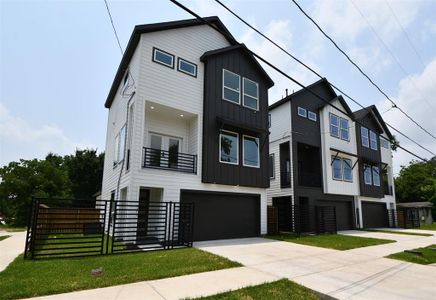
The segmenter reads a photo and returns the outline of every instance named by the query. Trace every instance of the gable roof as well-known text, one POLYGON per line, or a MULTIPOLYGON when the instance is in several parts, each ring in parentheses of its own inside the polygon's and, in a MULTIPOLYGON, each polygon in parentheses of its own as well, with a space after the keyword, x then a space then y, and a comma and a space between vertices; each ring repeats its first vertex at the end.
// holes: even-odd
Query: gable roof
MULTIPOLYGON (((344 108, 347 113, 352 117, 353 117, 353 113, 348 105, 344 99, 341 95, 338 96, 326 78, 323 78, 311 84, 306 87, 308 89, 312 89, 316 87, 321 85, 325 87, 331 95, 331 98, 327 101, 331 102, 335 100, 338 100, 344 108)), ((306 89, 303 88, 295 92, 288 96, 276 102, 269 106, 269 110, 271 110, 289 101, 294 97, 304 92, 309 93, 306 89)), ((328 104, 324 102, 320 108, 328 104)))
POLYGON ((238 45, 234 45, 222 48, 209 51, 205 52, 201 57, 200 59, 202 62, 207 61, 208 58, 214 56, 222 54, 233 51, 239 51, 247 57, 263 76, 266 80, 269 88, 273 86, 274 84, 273 80, 272 80, 266 72, 244 44, 236 44, 238 45))
POLYGON ((375 105, 372 105, 354 112, 354 115, 357 120, 360 120, 364 118, 368 115, 370 114, 377 122, 381 129, 381 130, 385 132, 390 140, 394 140, 394 138, 388 127, 384 121, 381 115, 375 105))
MULTIPOLYGON (((195 19, 187 19, 185 20, 156 23, 152 24, 140 25, 135 26, 130 38, 128 44, 117 71, 105 103, 105 108, 110 108, 110 107, 115 96, 118 88, 127 69, 136 48, 139 42, 141 34, 145 33, 168 30, 173 29, 207 24, 203 20, 195 19)), ((223 34, 226 39, 233 45, 238 44, 234 37, 231 34, 217 16, 215 16, 202 18, 206 21, 216 26, 223 34)))

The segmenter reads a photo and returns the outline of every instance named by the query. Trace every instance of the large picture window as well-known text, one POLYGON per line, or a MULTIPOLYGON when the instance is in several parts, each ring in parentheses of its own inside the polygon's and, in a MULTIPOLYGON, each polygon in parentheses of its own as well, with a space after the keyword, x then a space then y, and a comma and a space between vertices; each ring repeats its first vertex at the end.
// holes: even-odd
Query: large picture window
POLYGON ((353 181, 352 170, 352 163, 351 159, 340 158, 336 157, 332 157, 332 176, 334 180, 338 180, 351 182, 353 181))
POLYGON ((258 110, 259 94, 259 90, 258 83, 246 78, 243 78, 243 106, 256 110, 258 110))
POLYGON ((259 167, 259 139, 254 137, 244 135, 243 138, 243 164, 244 166, 255 167, 259 167))
POLYGON ((220 140, 219 144, 220 150, 219 161, 223 163, 233 164, 237 165, 239 160, 238 159, 238 145, 239 141, 238 134, 236 133, 226 131, 222 131, 220 134, 220 140))
POLYGON ((240 80, 240 76, 225 69, 223 69, 223 99, 234 103, 240 104, 240 87, 241 85, 240 80))

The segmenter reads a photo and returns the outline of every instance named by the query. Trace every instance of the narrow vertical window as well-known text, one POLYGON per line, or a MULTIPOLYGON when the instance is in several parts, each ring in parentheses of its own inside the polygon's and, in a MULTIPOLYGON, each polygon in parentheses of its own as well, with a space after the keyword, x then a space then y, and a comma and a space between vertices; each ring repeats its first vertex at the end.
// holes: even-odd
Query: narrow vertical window
POLYGON ((379 168, 377 166, 373 166, 372 169, 373 185, 376 186, 380 186, 380 179, 379 168))
POLYGON ((258 105, 259 99, 259 88, 258 83, 246 78, 243 78, 243 106, 256 110, 257 110, 259 109, 258 105))
POLYGON ((333 114, 330 114, 330 135, 334 137, 338 137, 339 139, 339 117, 333 114))
POLYGON ((352 166, 352 161, 349 159, 343 159, 343 177, 344 181, 348 181, 351 182, 353 181, 352 166))
POLYGON ((333 179, 338 180, 342 180, 342 162, 340 158, 332 158, 332 171, 333 179))
POLYGON ((363 147, 367 147, 368 149, 369 145, 369 142, 368 129, 364 127, 361 127, 361 142, 363 147))
POLYGON ((374 150, 377 150, 378 149, 377 144, 377 136, 375 132, 371 131, 369 131, 370 137, 370 148, 374 150))
POLYGON ((372 185, 372 181, 371 166, 366 164, 365 163, 363 168, 364 178, 364 183, 367 185, 372 185))
POLYGON ((223 69, 223 99, 234 103, 240 104, 240 87, 241 85, 240 80, 240 76, 225 69, 223 69))
POLYGON ((259 139, 254 137, 244 135, 243 138, 243 164, 244 166, 253 167, 259 167, 259 139))
POLYGON ((275 159, 274 154, 270 154, 269 159, 269 175, 271 179, 274 179, 275 177, 275 159))
POLYGON ((340 133, 341 139, 348 141, 349 139, 349 121, 347 119, 341 118, 340 119, 340 133))

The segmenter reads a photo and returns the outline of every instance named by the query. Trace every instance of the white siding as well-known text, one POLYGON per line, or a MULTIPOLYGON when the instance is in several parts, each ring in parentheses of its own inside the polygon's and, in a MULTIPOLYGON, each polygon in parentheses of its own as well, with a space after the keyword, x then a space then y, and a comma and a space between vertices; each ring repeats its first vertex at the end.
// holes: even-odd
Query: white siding
MULTIPOLYGON (((338 158, 351 159, 353 166, 356 162, 357 156, 352 156, 357 154, 357 148, 355 127, 355 123, 347 116, 329 105, 325 105, 320 112, 320 119, 322 159, 323 181, 324 193, 328 194, 349 195, 359 195, 359 176, 358 167, 356 164, 353 170, 353 181, 351 182, 333 180, 331 160, 332 162, 332 156, 336 156, 337 151, 330 150, 331 147, 354 155, 348 155, 341 153, 338 154, 338 158), (349 141, 347 141, 334 137, 330 135, 330 113, 334 114, 337 116, 348 120, 349 126, 349 141)), ((332 104, 344 110, 342 104, 336 99, 332 104)))

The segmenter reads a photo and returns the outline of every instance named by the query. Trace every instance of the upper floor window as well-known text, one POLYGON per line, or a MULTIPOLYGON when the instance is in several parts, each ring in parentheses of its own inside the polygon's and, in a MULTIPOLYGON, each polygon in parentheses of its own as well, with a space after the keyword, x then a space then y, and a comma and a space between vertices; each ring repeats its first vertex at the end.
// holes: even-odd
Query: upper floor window
POLYGON ((259 90, 258 83, 246 78, 243 78, 243 106, 256 110, 258 110, 259 94, 259 90))
POLYGON ((270 154, 269 159, 269 175, 271 179, 275 178, 275 159, 274 154, 270 154))
POLYGON ((259 161, 259 139, 254 137, 244 135, 243 138, 243 165, 245 166, 254 167, 258 167, 260 166, 259 161))
POLYGON ((268 128, 271 128, 271 120, 272 122, 271 114, 268 114, 268 128))
POLYGON ((128 87, 129 81, 129 71, 127 71, 123 79, 123 85, 122 89, 123 91, 128 87))
POLYGON ((372 173, 373 185, 376 186, 380 186, 380 177, 379 168, 376 166, 372 166, 372 173))
POLYGON ((333 158, 332 165, 333 179, 338 180, 342 180, 342 162, 340 158, 333 158))
POLYGON ((153 48, 153 61, 171 68, 174 68, 174 64, 175 56, 169 53, 159 49, 155 48, 153 48))
POLYGON ((381 147, 386 148, 384 149, 389 149, 390 145, 390 143, 386 138, 380 137, 380 143, 381 147))
POLYGON ((126 133, 126 125, 124 125, 119 132, 115 138, 114 145, 114 155, 113 160, 114 166, 118 164, 120 162, 124 160, 125 151, 126 133))
POLYGON ((302 108, 303 107, 298 107, 297 110, 298 115, 305 118, 307 117, 307 113, 306 109, 302 108))
POLYGON ((240 104, 240 77, 239 75, 229 71, 225 69, 223 69, 223 99, 234 103, 240 104))
POLYGON ((340 139, 348 141, 349 139, 349 121, 336 115, 332 114, 330 114, 330 135, 334 137, 340 138, 340 139))
POLYGON ((364 183, 367 185, 372 185, 372 177, 371 170, 372 170, 370 165, 366 164, 364 164, 364 170, 363 168, 364 178, 364 183))
POLYGON ((370 130, 369 132, 370 136, 370 148, 374 150, 377 150, 377 137, 376 133, 370 130))
POLYGON ((309 111, 308 112, 308 119, 313 121, 316 122, 317 120, 317 114, 315 112, 309 111))
POLYGON ((368 149, 369 145, 369 132, 367 128, 365 127, 361 127, 361 142, 363 147, 367 147, 368 149))
POLYGON ((219 161, 223 163, 233 164, 237 165, 239 161, 238 159, 239 155, 238 154, 239 152, 238 147, 239 141, 239 137, 237 133, 225 131, 221 131, 219 144, 220 150, 219 161))
POLYGON ((179 57, 178 60, 178 71, 192 76, 195 77, 197 76, 197 65, 179 57))
POLYGON ((343 177, 344 181, 348 181, 351 182, 353 181, 352 166, 352 161, 349 159, 343 159, 343 177))

